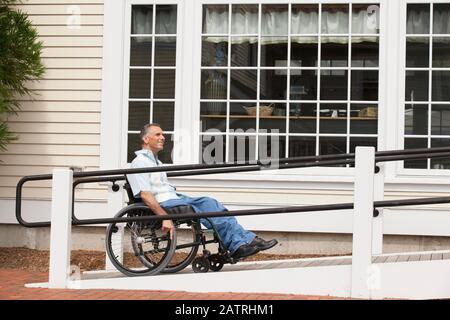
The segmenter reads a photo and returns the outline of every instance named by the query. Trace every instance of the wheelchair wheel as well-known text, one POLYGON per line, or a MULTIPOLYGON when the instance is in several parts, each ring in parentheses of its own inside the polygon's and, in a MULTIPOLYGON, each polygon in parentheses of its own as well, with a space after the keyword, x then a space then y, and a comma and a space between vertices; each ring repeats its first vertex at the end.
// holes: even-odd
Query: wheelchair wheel
MULTIPOLYGON (((162 221, 151 221, 147 222, 112 223, 108 226, 106 232, 106 247, 108 256, 112 263, 119 271, 128 276, 153 275, 161 271, 170 262, 175 251, 176 239, 176 230, 174 230, 172 239, 170 239, 170 235, 161 231, 162 221)), ((124 208, 114 217, 133 217, 149 215, 153 215, 150 209, 143 203, 137 203, 124 208)))
POLYGON ((177 232, 177 242, 174 257, 173 255, 172 259, 162 271, 161 269, 161 273, 175 273, 182 270, 191 264, 197 253, 201 239, 201 227, 199 222, 195 220, 191 225, 189 229, 186 229, 187 234, 185 238, 180 236, 180 231, 177 232))

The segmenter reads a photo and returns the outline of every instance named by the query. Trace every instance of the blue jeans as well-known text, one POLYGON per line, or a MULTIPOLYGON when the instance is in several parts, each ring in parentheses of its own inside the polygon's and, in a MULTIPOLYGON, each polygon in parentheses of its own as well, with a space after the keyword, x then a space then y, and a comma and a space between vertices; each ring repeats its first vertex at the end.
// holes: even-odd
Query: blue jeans
MULTIPOLYGON (((256 236, 253 232, 245 230, 237 221, 235 217, 231 216, 227 217, 216 217, 210 218, 221 238, 223 243, 232 254, 242 245, 251 243, 256 236)), ((169 208, 182 205, 190 205, 196 213, 209 212, 228 211, 221 203, 214 199, 209 197, 189 197, 181 194, 177 194, 181 199, 171 199, 160 203, 160 206, 164 208, 169 208)), ((207 228, 211 229, 212 227, 206 219, 200 219, 200 222, 207 228)))

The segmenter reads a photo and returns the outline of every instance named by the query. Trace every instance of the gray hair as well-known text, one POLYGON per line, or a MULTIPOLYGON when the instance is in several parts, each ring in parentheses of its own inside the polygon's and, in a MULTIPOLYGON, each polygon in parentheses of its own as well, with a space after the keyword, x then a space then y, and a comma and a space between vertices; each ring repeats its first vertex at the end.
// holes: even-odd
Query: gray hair
POLYGON ((144 139, 148 133, 149 129, 154 126, 159 127, 161 128, 160 124, 156 123, 150 123, 145 125, 144 125, 142 129, 141 128, 140 137, 141 145, 144 144, 144 139))

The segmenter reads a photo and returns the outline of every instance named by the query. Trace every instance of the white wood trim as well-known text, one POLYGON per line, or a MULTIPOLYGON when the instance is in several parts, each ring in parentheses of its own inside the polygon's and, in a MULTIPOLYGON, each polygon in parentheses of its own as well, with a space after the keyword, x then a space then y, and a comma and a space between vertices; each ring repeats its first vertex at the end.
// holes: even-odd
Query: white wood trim
POLYGON ((100 147, 100 169, 112 169, 120 167, 121 163, 121 144, 123 133, 120 129, 122 126, 122 111, 123 75, 123 67, 124 59, 123 55, 124 47, 123 41, 125 6, 125 1, 105 0, 104 5, 103 53, 102 68, 102 97, 100 147))

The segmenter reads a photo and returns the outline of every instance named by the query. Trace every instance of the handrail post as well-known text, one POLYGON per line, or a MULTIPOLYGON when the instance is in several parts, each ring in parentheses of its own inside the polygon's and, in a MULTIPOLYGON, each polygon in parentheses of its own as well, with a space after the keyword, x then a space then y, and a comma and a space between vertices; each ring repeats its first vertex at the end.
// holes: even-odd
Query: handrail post
MULTIPOLYGON (((383 250, 383 208, 377 208, 378 212, 378 216, 373 219, 372 238, 372 254, 376 255, 377 254, 382 254, 383 250)), ((378 173, 375 174, 374 181, 374 201, 384 201, 384 182, 385 168, 384 164, 376 164, 380 169, 378 173)))
POLYGON ((50 245, 49 288, 67 288, 70 271, 71 228, 72 226, 72 197, 73 171, 68 169, 53 169, 52 195, 51 216, 50 245))
POLYGON ((354 207, 353 230, 352 260, 351 275, 351 297, 360 298, 370 298, 370 290, 368 284, 368 277, 370 269, 372 257, 372 230, 374 190, 374 165, 375 153, 373 147, 356 147, 354 193, 354 207))

